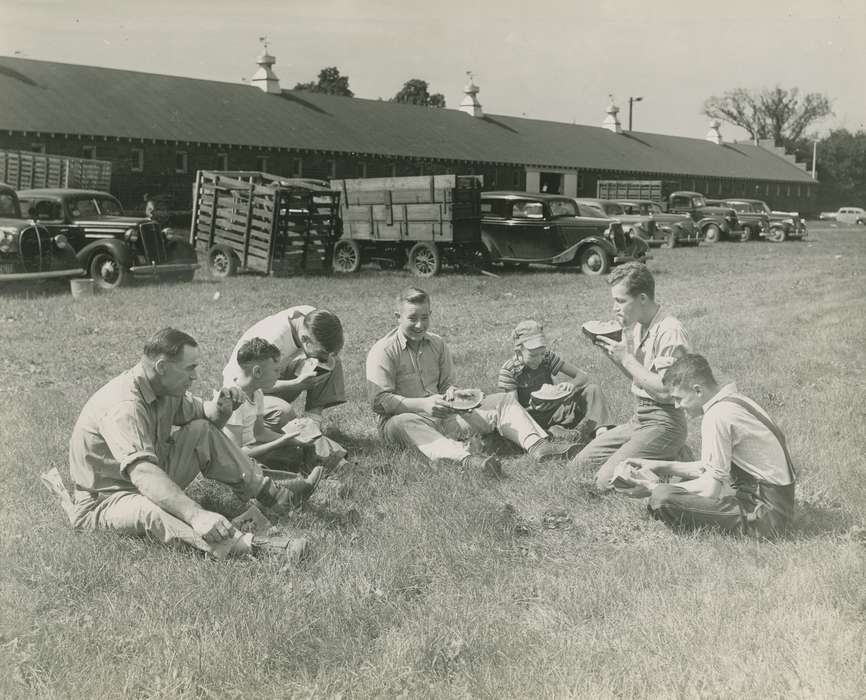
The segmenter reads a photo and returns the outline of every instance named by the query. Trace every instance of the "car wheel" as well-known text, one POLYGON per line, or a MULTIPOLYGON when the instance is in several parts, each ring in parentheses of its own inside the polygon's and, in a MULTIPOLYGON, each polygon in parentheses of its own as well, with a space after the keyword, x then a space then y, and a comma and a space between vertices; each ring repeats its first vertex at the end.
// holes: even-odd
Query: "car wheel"
POLYGON ((709 224, 705 229, 705 236, 704 241, 709 244, 715 243, 719 241, 721 236, 721 231, 718 225, 714 224, 709 224))
POLYGON ((128 283, 129 277, 129 272, 112 253, 106 251, 102 251, 95 254, 91 260, 89 268, 90 275, 100 289, 109 290, 115 289, 128 283))
POLYGON ((582 250, 580 256, 580 264, 582 272, 587 275, 599 276, 607 273, 610 267, 610 258, 606 251, 599 245, 592 244, 582 250))
MULTIPOLYGON (((167 262, 171 264, 188 263, 197 263, 197 257, 194 248, 188 243, 184 241, 174 241, 168 251, 167 258, 167 262)), ((193 270, 171 273, 169 278, 173 281, 182 282, 191 282, 194 278, 195 270, 193 270)))
POLYGON ((866 225, 866 219, 858 219, 856 222, 857 225, 866 225))
POLYGON ((334 272, 343 274, 356 272, 360 269, 361 263, 361 252, 359 244, 353 240, 342 239, 337 241, 334 247, 332 258, 332 268, 334 272))
POLYGON ((786 234, 784 228, 780 227, 772 227, 768 235, 768 240, 772 242, 777 243, 784 242, 786 238, 786 234))
POLYGON ((752 230, 748 227, 744 227, 739 234, 739 242, 746 242, 750 241, 753 237, 752 230))
POLYGON ((411 249, 409 255, 409 264, 410 268, 415 275, 422 277, 431 277, 437 275, 441 269, 441 256, 437 245, 432 242, 418 242, 411 249))
POLYGON ((224 278, 233 276, 237 273, 238 261, 232 250, 226 246, 216 245, 211 248, 208 253, 208 265, 212 276, 219 278, 224 278))
POLYGON ((676 247, 677 243, 676 233, 674 231, 670 231, 665 237, 661 243, 661 247, 667 249, 672 249, 676 247))

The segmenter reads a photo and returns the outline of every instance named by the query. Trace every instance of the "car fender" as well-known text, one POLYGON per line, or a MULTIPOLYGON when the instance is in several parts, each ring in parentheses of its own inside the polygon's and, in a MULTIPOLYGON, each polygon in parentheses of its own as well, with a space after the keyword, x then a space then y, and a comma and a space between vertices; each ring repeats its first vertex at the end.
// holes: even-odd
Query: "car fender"
POLYGON ((616 247, 606 238, 602 236, 590 235, 570 247, 557 256, 557 262, 567 262, 578 256, 585 247, 595 244, 603 248, 613 260, 618 254, 616 247), (566 258, 563 260, 559 259, 566 258))
POLYGON ((481 241, 484 247, 487 251, 491 259, 496 260, 502 257, 501 253, 492 236, 486 231, 482 229, 481 234, 481 241))
POLYGON ((723 217, 707 216, 709 217, 704 217, 697 222, 697 226, 700 231, 704 232, 707 227, 711 225, 716 225, 724 232, 730 231, 730 227, 727 221, 723 217))
POLYGON ((77 257, 79 262, 85 270, 89 269, 91 259, 97 253, 103 251, 107 251, 114 255, 119 262, 126 267, 131 267, 134 263, 134 258, 125 242, 114 238, 107 238, 94 241, 90 243, 77 252, 77 257))

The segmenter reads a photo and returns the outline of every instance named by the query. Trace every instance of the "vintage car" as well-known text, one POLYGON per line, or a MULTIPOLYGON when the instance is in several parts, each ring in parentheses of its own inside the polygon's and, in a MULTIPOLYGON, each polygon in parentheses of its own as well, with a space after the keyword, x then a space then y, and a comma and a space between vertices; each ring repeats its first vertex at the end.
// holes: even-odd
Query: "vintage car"
POLYGON ((729 207, 709 205, 703 194, 693 191, 678 191, 668 194, 667 212, 672 213, 686 214, 690 216, 698 229, 704 236, 705 243, 715 243, 722 238, 735 239, 740 239, 742 234, 739 220, 735 211, 729 207))
POLYGON ((803 239, 808 235, 805 219, 800 216, 798 212, 785 212, 772 210, 763 200, 751 199, 724 200, 738 211, 738 217, 742 219, 738 206, 733 206, 738 203, 747 205, 767 218, 768 222, 768 229, 759 234, 772 242, 782 242, 789 238, 803 239))
POLYGON ((74 247, 78 232, 55 233, 29 219, 23 218, 21 206, 15 190, 4 183, 0 183, 0 282, 8 281, 82 276, 84 272, 76 257, 74 247))
POLYGON ((672 248, 678 245, 699 245, 705 236, 695 225, 690 216, 665 212, 661 205, 651 200, 629 199, 631 200, 615 200, 625 210, 627 214, 651 217, 655 221, 656 227, 653 237, 647 240, 650 245, 658 244, 665 248, 672 248))
POLYGON ((102 289, 113 289, 128 283, 132 276, 158 276, 178 281, 191 280, 198 265, 195 252, 188 242, 166 235, 158 223, 150 219, 125 216, 122 206, 116 198, 106 192, 72 189, 38 189, 19 191, 19 199, 39 223, 55 235, 75 236, 77 257, 81 265, 102 289))
POLYGON ((819 220, 836 221, 840 223, 862 225, 866 225, 866 210, 858 207, 841 207, 835 212, 821 212, 819 215, 819 220))
POLYGON ((605 216, 616 219, 622 224, 624 231, 631 232, 649 242, 655 239, 657 235, 657 226, 652 217, 628 212, 617 202, 608 199, 588 198, 577 198, 578 205, 585 204, 603 212, 605 216))
POLYGON ((738 198, 718 200, 706 199, 707 205, 731 208, 736 212, 741 228, 739 232, 739 240, 744 242, 762 237, 768 236, 770 218, 765 205, 757 200, 738 198))
POLYGON ((606 273, 612 265, 634 260, 644 261, 647 257, 648 246, 639 236, 626 234, 618 221, 607 218, 581 216, 575 199, 559 195, 505 192, 484 192, 481 196, 481 236, 484 255, 489 261, 510 264, 538 263, 580 267, 585 274, 598 275, 606 273))

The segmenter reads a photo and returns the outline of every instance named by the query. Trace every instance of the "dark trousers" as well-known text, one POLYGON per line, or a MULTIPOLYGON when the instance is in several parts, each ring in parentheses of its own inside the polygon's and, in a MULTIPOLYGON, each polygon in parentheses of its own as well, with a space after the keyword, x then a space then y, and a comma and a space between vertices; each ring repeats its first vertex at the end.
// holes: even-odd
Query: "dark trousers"
POLYGON ((785 532, 790 526, 793 519, 795 485, 791 484, 782 486, 761 482, 732 464, 732 485, 737 494, 720 498, 709 498, 691 494, 677 484, 663 484, 656 487, 648 500, 648 508, 652 516, 675 528, 692 529, 707 527, 738 534, 750 534, 769 538, 785 532))

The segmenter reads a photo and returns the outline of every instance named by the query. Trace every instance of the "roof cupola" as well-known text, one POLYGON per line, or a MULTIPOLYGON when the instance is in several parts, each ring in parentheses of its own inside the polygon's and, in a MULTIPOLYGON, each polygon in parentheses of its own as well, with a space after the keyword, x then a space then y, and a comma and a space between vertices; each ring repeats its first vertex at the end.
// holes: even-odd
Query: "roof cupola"
POLYGON ((482 106, 478 100, 477 95, 479 91, 479 87, 474 84, 472 73, 468 71, 469 81, 464 88, 465 97, 461 102, 459 108, 462 111, 474 117, 482 117, 483 113, 482 106))
POLYGON ((618 134, 623 132, 622 126, 618 118, 619 107, 614 104, 613 96, 609 94, 610 103, 606 111, 607 112, 607 116, 603 122, 602 127, 618 134))
POLYGON ((257 62, 259 67, 251 79, 250 83, 263 91, 270 94, 282 94, 278 77, 273 73, 272 68, 276 61, 275 57, 268 53, 268 44, 265 37, 261 37, 260 40, 264 46, 262 54, 258 57, 257 62))

